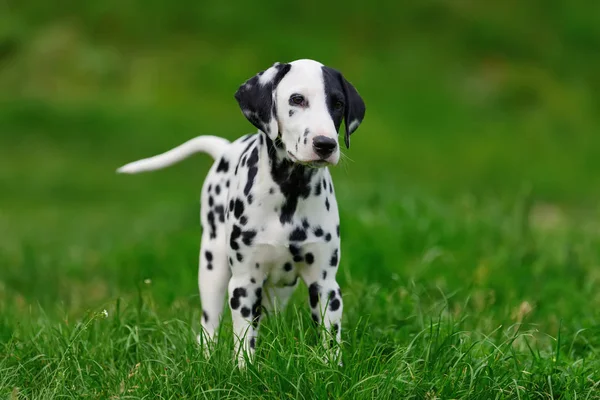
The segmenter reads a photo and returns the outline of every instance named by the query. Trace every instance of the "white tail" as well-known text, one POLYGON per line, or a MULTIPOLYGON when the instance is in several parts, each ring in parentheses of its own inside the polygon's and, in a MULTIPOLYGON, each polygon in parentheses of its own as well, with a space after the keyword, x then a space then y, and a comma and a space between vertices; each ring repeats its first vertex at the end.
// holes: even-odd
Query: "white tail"
POLYGON ((198 152, 204 152, 209 154, 213 159, 217 159, 231 142, 223 138, 215 136, 199 136, 188 141, 175 148, 161 154, 129 163, 117 169, 118 173, 134 174, 142 172, 150 171, 164 168, 174 164, 198 152))

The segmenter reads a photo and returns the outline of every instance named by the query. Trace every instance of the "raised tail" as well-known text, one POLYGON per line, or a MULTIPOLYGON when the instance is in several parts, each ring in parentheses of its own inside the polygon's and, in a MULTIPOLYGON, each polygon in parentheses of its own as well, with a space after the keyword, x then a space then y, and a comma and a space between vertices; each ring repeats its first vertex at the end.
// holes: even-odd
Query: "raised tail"
POLYGON ((175 148, 161 154, 129 163, 117 169, 117 173, 132 174, 160 169, 170 166, 198 152, 204 152, 209 154, 213 159, 217 159, 231 142, 223 138, 215 136, 199 136, 188 141, 175 148))

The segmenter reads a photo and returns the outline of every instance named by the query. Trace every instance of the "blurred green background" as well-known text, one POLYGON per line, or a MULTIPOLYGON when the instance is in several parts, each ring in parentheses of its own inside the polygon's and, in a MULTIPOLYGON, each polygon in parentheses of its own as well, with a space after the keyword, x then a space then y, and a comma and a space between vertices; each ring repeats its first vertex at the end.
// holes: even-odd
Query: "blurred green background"
MULTIPOLYGON (((598 237, 600 181, 600 1, 574 2, 548 0, 369 2, 225 2, 104 0, 95 2, 3 0, 0 7, 0 294, 11 308, 39 304, 52 309, 57 303, 69 313, 134 292, 139 282, 151 277, 159 304, 169 305, 184 296, 197 309, 196 277, 199 189, 211 161, 200 155, 168 170, 133 177, 117 176, 113 171, 124 163, 167 150, 198 134, 214 134, 233 139, 253 130, 239 110, 232 95, 240 83, 275 62, 309 57, 341 70, 365 98, 368 116, 353 138, 348 160, 334 170, 347 248, 343 281, 351 282, 353 276, 395 290, 413 280, 451 292, 475 283, 515 300, 501 304, 501 316, 525 298, 555 297, 567 277, 573 278, 568 292, 593 293, 599 255, 585 238, 598 237), (527 239, 530 229, 561 234, 577 227, 578 239, 547 243, 544 251, 527 239), (578 276, 564 258, 580 249, 586 257, 578 276), (558 259, 549 272, 533 263, 556 250, 558 259)), ((562 311, 572 312, 573 302, 562 311)), ((587 296, 581 302, 598 301, 587 296)))

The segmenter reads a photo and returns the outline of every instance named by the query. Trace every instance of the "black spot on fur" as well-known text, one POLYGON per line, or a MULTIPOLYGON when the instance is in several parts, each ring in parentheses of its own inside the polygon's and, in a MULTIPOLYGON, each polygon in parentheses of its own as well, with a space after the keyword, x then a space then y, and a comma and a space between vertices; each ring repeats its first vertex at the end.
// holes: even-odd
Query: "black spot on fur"
POLYGON ((340 300, 336 298, 329 302, 329 307, 331 311, 336 311, 340 308, 341 304, 340 300))
POLYGON ((338 263, 338 249, 335 249, 331 257, 330 262, 330 266, 332 267, 336 267, 338 263))
POLYGON ((215 217, 213 211, 209 211, 207 217, 209 223, 210 229, 210 237, 211 239, 215 239, 216 237, 216 230, 215 217))
POLYGON ((216 171, 219 172, 227 173, 229 169, 229 163, 224 159, 226 158, 221 158, 220 163, 219 163, 216 171))
POLYGON ((338 237, 340 237, 340 227, 339 223, 336 227, 337 238, 338 237))
POLYGON ((209 184, 208 187, 207 192, 210 193, 212 188, 212 184, 209 184))
POLYGON ((240 304, 240 300, 239 297, 232 297, 230 300, 230 307, 235 310, 235 309, 239 308, 240 304))
POLYGON ((247 200, 249 204, 252 204, 253 200, 253 196, 254 195, 250 194, 247 196, 247 200))
POLYGON ((217 213, 219 218, 219 221, 222 223, 226 222, 225 221, 225 214, 223 205, 217 205, 215 208, 215 213, 217 213))
POLYGON ((304 229, 308 229, 310 226, 310 225, 307 219, 305 217, 302 221, 302 225, 304 229))
POLYGON ((260 268, 260 264, 258 263, 256 263, 255 266, 256 269, 259 269, 260 268))
POLYGON ((228 262, 230 267, 231 266, 233 265, 233 261, 231 257, 228 257, 228 262))
POLYGON ((240 311, 241 311, 242 316, 245 318, 249 317, 250 315, 251 310, 250 309, 246 307, 242 307, 240 311))
POLYGON ((207 313, 205 313, 207 312, 203 310, 203 317, 205 322, 208 322, 209 318, 207 313))
POLYGON ((240 217, 239 221, 242 225, 246 225, 247 223, 247 217, 245 216, 241 216, 241 219, 240 217))
POLYGON ((298 246, 294 245, 290 245, 289 248, 290 253, 294 256, 300 254, 300 248, 298 246))
POLYGON ((322 273, 322 277, 324 281, 327 277, 327 271, 323 270, 322 273))
POLYGON ((325 199, 325 205, 328 212, 330 209, 330 204, 328 198, 325 199))
POLYGON ((306 128, 304 132, 304 137, 307 137, 310 132, 309 128, 306 128))
POLYGON ((247 157, 245 154, 241 159, 241 166, 244 167, 245 167, 246 163, 247 157))
POLYGON ((215 186, 215 191, 216 195, 219 195, 221 190, 220 186, 218 185, 215 186))
POLYGON ((205 251, 205 256, 206 260, 210 262, 211 261, 213 260, 213 256, 212 252, 208 251, 205 251))
POLYGON ((247 292, 245 288, 241 287, 234 289, 233 294, 234 297, 247 297, 247 292))
POLYGON ((274 194, 275 189, 274 188, 270 188, 269 190, 269 194, 274 194))
POLYGON ((332 236, 330 233, 328 233, 325 235, 325 239, 328 243, 331 240, 332 236))
POLYGON ((251 230, 247 231, 244 231, 242 234, 242 239, 243 243, 247 246, 251 246, 254 239, 257 233, 255 230, 251 230))
POLYGON ((255 337, 251 337, 249 343, 249 345, 251 349, 255 349, 256 343, 256 339, 255 337))
MULTIPOLYGON (((249 197, 249 195, 254 183, 254 181, 258 171, 257 165, 258 161, 258 149, 259 148, 255 147, 248 161, 248 167, 249 165, 248 174, 246 185, 244 189, 244 194, 249 197)), ((251 200, 248 201, 251 202, 251 200)))
POLYGON ((315 308, 317 306, 319 299, 319 294, 320 288, 318 284, 316 283, 312 283, 309 287, 309 299, 311 308, 315 308))
POLYGON ((238 252, 237 254, 236 252, 236 257, 238 261, 238 262, 242 262, 243 260, 243 256, 242 254, 238 252))
POLYGON ((212 196, 209 196, 209 198, 208 203, 209 207, 213 207, 214 203, 214 200, 212 196))
POLYGON ((234 200, 234 209, 233 207, 235 219, 239 219, 242 215, 243 213, 245 208, 243 203, 239 198, 234 200))
POLYGON ((292 270, 293 267, 291 263, 287 262, 286 264, 285 262, 283 269, 284 267, 284 270, 288 272, 292 270))
POLYGON ((322 185, 323 185, 323 189, 326 190, 327 186, 326 188, 326 180, 327 179, 323 178, 322 185))
POLYGON ((277 139, 273 141, 266 136, 267 152, 269 157, 271 177, 278 186, 284 198, 284 203, 280 211, 280 222, 283 224, 290 223, 296 210, 300 198, 307 198, 310 194, 311 180, 315 173, 315 169, 302 166, 293 163, 286 158, 282 159, 278 159, 277 153, 278 141, 283 149, 281 141, 277 139))
POLYGON ((303 142, 305 146, 307 143, 307 138, 306 139, 305 137, 303 142))
POLYGON ((313 264, 314 260, 314 255, 311 253, 306 253, 305 256, 305 262, 310 265, 313 264))
POLYGON ((315 190, 315 196, 317 196, 317 197, 321 195, 321 186, 319 182, 318 181, 315 185, 314 192, 315 190))
POLYGON ((230 237, 230 247, 234 250, 238 250, 239 248, 239 244, 237 243, 237 239, 241 236, 242 232, 239 226, 235 225, 233 225, 232 231, 230 237))
POLYGON ((296 227, 291 233, 289 237, 290 242, 291 241, 303 241, 307 239, 306 231, 300 227, 296 227))
POLYGON ((329 293, 329 299, 330 301, 334 299, 336 295, 336 292, 333 290, 332 289, 329 293))
POLYGON ((293 257, 293 261, 296 262, 302 262, 304 259, 302 255, 297 255, 293 257))
POLYGON ((329 191, 332 195, 333 191, 333 184, 331 180, 329 183, 329 191))
POLYGON ((290 108, 289 113, 289 117, 292 117, 294 114, 295 113, 293 109, 292 111, 290 108))
POLYGON ((250 279, 251 283, 255 284, 256 282, 255 278, 252 278, 250 279))
POLYGON ((210 270, 212 270, 213 269, 213 265, 210 263, 207 264, 207 269, 210 270))
POLYGON ((231 199, 229 203, 229 211, 232 212, 234 208, 234 205, 235 203, 233 199, 231 199))
POLYGON ((230 185, 230 181, 228 179, 226 182, 226 186, 228 189, 230 185))
POLYGON ((256 300, 252 307, 252 311, 253 319, 252 323, 253 327, 257 327, 260 320, 261 314, 262 292, 262 288, 258 287, 255 292, 256 298, 256 300))
POLYGON ((316 227, 314 230, 314 232, 315 236, 320 237, 321 237, 324 233, 321 227, 316 227))

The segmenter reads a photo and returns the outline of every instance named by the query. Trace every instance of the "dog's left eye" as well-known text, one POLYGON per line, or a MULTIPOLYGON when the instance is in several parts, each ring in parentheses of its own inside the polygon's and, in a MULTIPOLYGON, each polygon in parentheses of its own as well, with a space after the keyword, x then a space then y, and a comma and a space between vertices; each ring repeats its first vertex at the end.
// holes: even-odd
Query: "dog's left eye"
POLYGON ((290 104, 293 105, 302 106, 305 104, 305 100, 304 96, 297 94, 295 94, 290 97, 290 104))
POLYGON ((344 103, 340 101, 336 101, 335 105, 334 103, 334 107, 336 110, 340 110, 344 107, 344 103))

